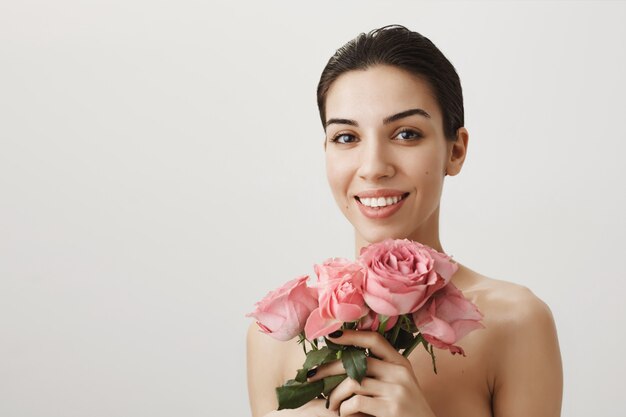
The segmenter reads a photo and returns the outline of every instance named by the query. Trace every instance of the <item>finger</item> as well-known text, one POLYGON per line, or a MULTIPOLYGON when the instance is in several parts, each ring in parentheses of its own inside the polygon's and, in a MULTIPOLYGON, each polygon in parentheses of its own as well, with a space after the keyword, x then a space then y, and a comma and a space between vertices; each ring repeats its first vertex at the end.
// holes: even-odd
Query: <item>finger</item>
POLYGON ((373 397, 358 395, 356 395, 351 398, 342 402, 338 411, 339 416, 347 416, 361 412, 373 416, 381 416, 388 415, 389 411, 384 409, 384 405, 381 400, 373 397))
POLYGON ((332 341, 334 343, 346 345, 353 345, 363 347, 368 349, 376 356, 388 362, 403 364, 409 360, 399 353, 380 333, 366 330, 360 330, 344 329, 342 335, 336 338, 329 337, 332 341))
POLYGON ((360 383, 351 378, 347 378, 334 388, 331 393, 329 399, 329 410, 337 410, 339 407, 342 401, 349 399, 353 395, 379 396, 387 394, 389 390, 389 384, 372 378, 364 377, 360 383))
POLYGON ((307 381, 312 382, 327 377, 327 376, 344 374, 346 373, 341 360, 336 360, 319 366, 308 372, 315 371, 314 375, 307 377, 307 381))
MULTIPOLYGON (((304 415, 319 417, 337 417, 337 413, 334 411, 328 410, 325 405, 327 400, 319 399, 314 399, 295 409, 299 411, 305 410, 308 412, 304 415)), ((284 412, 285 410, 281 410, 284 412)))
MULTIPOLYGON (((410 368, 410 373, 405 366, 385 361, 371 357, 366 357, 366 375, 387 382, 397 382, 405 376, 410 377, 409 373, 412 374, 412 368, 410 368)), ((337 360, 320 366, 316 370, 315 375, 307 379, 308 381, 312 382, 330 376, 335 375, 346 374, 346 371, 341 360, 337 360)))

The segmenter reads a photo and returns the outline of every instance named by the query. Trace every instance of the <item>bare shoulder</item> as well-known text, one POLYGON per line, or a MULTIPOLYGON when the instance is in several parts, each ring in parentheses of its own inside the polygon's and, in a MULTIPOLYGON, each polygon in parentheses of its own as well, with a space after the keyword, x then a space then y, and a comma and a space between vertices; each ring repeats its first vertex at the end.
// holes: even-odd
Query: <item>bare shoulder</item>
POLYGON ((544 324, 548 321, 552 321, 552 313, 548 305, 529 288, 523 285, 504 280, 487 277, 461 265, 458 275, 453 281, 463 292, 469 298, 474 301, 485 316, 485 321, 504 332, 512 331, 511 326, 525 326, 538 324, 538 320, 544 324))
POLYGON ((482 304, 489 310, 489 319, 496 323, 505 324, 509 330, 512 325, 516 327, 534 325, 538 324, 537 319, 545 325, 545 320, 552 320, 552 314, 548 305, 541 299, 529 288, 523 285, 507 281, 487 277, 480 291, 482 304))
POLYGON ((465 295, 473 301, 484 315, 483 322, 485 330, 481 344, 490 357, 489 370, 490 390, 492 390, 494 415, 520 416, 524 415, 547 416, 560 416, 562 392, 562 364, 556 326, 552 312, 548 305, 526 286, 503 280, 486 277, 463 267, 463 272, 458 279, 465 295))

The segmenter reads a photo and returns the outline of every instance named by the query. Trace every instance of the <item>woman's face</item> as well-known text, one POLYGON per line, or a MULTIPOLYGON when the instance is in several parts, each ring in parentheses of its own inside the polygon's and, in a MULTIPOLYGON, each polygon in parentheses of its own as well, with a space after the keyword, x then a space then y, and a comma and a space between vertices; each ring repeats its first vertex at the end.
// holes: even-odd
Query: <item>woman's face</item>
POLYGON ((342 212, 355 228, 358 239, 371 243, 388 238, 409 238, 427 244, 438 244, 438 210, 445 173, 455 175, 461 168, 464 152, 453 151, 453 143, 445 140, 440 109, 427 84, 419 78, 397 67, 378 65, 365 70, 354 70, 343 74, 331 84, 326 100, 326 133, 325 148, 327 176, 334 197, 342 212), (383 198, 366 198, 367 192, 382 194, 383 198))

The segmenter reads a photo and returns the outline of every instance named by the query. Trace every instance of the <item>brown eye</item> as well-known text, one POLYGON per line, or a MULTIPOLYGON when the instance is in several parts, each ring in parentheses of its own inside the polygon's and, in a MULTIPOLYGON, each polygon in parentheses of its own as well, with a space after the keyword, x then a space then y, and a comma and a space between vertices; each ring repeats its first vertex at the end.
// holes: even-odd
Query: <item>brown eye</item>
POLYGON ((348 140, 356 138, 353 135, 344 133, 342 133, 335 136, 331 139, 331 142, 336 143, 344 144, 351 143, 353 143, 348 140))
POLYGON ((407 129, 401 131, 395 136, 397 137, 404 141, 415 140, 416 140, 422 137, 421 133, 418 132, 413 130, 407 129))

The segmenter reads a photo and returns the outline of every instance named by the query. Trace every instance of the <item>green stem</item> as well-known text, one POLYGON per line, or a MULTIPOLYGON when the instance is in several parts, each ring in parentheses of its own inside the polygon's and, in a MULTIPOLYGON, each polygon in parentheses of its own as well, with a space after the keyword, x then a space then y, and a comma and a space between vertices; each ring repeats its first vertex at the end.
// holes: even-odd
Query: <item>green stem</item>
POLYGON ((402 320, 399 319, 395 326, 394 325, 392 336, 391 344, 395 347, 395 345, 399 331, 401 326, 402 320))
POLYGON ((432 343, 429 347, 429 352, 431 356, 432 360, 433 368, 435 374, 437 374, 437 370, 435 360, 435 356, 432 343))
POLYGON ((306 341, 307 341, 304 331, 299 334, 299 338, 300 342, 302 345, 305 355, 307 354, 306 345, 306 341))
POLYGON ((378 331, 380 334, 384 336, 385 330, 386 325, 389 318, 389 316, 387 316, 379 314, 378 316, 380 321, 379 324, 378 331))
POLYGON ((314 339, 311 341, 310 342, 312 346, 313 350, 318 350, 318 344, 317 339, 314 339))
POLYGON ((402 354, 404 357, 408 358, 409 354, 415 349, 415 347, 421 343, 423 339, 421 335, 422 334, 417 333, 419 334, 416 336, 411 344, 408 348, 406 348, 402 354))

